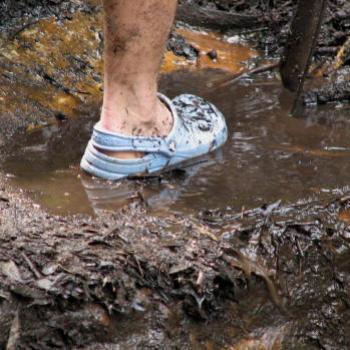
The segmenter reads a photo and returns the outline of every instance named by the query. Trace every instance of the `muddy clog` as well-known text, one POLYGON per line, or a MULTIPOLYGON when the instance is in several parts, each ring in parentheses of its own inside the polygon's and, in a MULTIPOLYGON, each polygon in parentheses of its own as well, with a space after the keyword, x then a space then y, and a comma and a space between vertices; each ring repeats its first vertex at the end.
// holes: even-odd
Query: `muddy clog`
POLYGON ((182 165, 196 158, 215 150, 220 147, 226 142, 228 135, 227 127, 224 117, 214 105, 197 96, 186 94, 178 96, 172 101, 160 93, 159 97, 171 112, 174 120, 172 130, 166 138, 156 137, 128 136, 104 130, 99 122, 95 125, 92 137, 87 147, 81 162, 81 168, 88 173, 97 177, 108 180, 117 180, 128 177, 147 176, 172 169, 177 166, 182 165), (136 159, 119 159, 106 155, 103 151, 124 152, 136 152, 145 153, 143 157, 136 159))

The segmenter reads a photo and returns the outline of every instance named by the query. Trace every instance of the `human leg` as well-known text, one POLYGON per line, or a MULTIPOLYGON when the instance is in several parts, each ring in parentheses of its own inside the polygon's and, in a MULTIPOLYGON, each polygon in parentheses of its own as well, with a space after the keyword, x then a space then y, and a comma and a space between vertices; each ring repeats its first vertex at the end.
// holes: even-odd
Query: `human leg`
POLYGON ((196 96, 188 95, 181 95, 171 101, 164 96, 158 96, 158 87, 157 80, 166 41, 174 19, 177 0, 104 0, 105 10, 105 68, 104 99, 100 122, 95 125, 93 134, 81 162, 81 168, 90 174, 109 180, 117 180, 132 176, 144 176, 165 171, 210 152, 222 146, 227 138, 227 128, 223 115, 210 103, 196 96))
MULTIPOLYGON (((104 0, 105 14, 105 57, 104 98, 101 118, 102 126, 107 130, 128 135, 159 136, 166 136, 171 129, 172 119, 169 110, 159 100, 157 96, 158 88, 157 80, 167 38, 171 29, 175 14, 177 0, 104 0)), ((137 153, 117 153, 117 157, 138 157, 137 153)))

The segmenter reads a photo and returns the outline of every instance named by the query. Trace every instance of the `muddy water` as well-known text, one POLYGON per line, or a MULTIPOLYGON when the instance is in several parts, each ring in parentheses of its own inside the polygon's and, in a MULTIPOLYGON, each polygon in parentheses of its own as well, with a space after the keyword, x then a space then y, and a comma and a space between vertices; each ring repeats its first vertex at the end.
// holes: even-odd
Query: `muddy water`
POLYGON ((209 70, 198 72, 182 71, 162 76, 161 89, 171 97, 184 92, 198 94, 207 98, 216 104, 226 115, 231 137, 222 150, 203 159, 189 169, 181 169, 165 176, 144 181, 128 181, 112 184, 92 180, 79 172, 79 161, 92 127, 98 116, 98 109, 73 120, 62 121, 19 136, 13 141, 16 146, 2 165, 12 184, 24 190, 46 209, 59 214, 98 214, 100 209, 115 210, 129 202, 145 200, 152 209, 166 208, 171 211, 189 214, 205 209, 222 208, 230 206, 237 210, 257 206, 280 199, 285 202, 329 192, 348 185, 350 146, 349 109, 341 105, 306 111, 295 117, 289 117, 290 98, 281 88, 281 84, 274 75, 253 80, 245 80, 235 85, 220 87, 218 81, 225 77, 224 73, 209 70))

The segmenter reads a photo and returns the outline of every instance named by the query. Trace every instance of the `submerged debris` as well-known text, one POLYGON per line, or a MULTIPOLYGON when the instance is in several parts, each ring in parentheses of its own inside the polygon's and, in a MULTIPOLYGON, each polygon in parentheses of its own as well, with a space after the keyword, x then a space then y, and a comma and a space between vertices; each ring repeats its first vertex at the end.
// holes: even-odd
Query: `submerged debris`
POLYGON ((303 98, 304 104, 308 106, 312 106, 326 104, 332 102, 350 102, 350 81, 343 81, 329 84, 319 89, 308 92, 304 94, 303 98))

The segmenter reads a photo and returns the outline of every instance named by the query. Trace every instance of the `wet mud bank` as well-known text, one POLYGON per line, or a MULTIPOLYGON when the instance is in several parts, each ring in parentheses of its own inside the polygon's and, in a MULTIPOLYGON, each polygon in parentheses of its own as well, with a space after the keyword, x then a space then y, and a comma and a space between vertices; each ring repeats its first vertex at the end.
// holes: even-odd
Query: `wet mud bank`
POLYGON ((195 219, 166 214, 163 218, 154 215, 141 205, 100 219, 55 217, 41 211, 35 204, 2 190, 1 195, 0 299, 1 329, 0 344, 4 347, 13 341, 15 348, 67 348, 90 345, 94 343, 117 344, 126 348, 149 348, 220 349, 224 348, 245 349, 251 343, 254 349, 349 349, 350 289, 349 268, 349 218, 350 198, 346 193, 336 199, 312 200, 287 206, 279 202, 259 208, 236 213, 229 210, 203 212, 195 219), (223 236, 215 235, 215 228, 224 223, 228 231, 223 236), (122 331, 122 324, 130 322, 130 329, 122 331), (202 334, 207 327, 212 327, 213 333, 202 334), (142 328, 145 321, 150 328, 142 328))
MULTIPOLYGON (((288 205, 280 201, 253 209, 243 208, 238 210, 226 205, 215 210, 198 210, 192 215, 152 209, 141 193, 137 193, 133 203, 113 213, 100 212, 97 218, 85 215, 61 216, 50 214, 9 182, 4 169, 0 181, 0 347, 11 349, 201 349, 299 349, 349 349, 350 264, 350 200, 348 188, 288 205)), ((18 146, 18 140, 48 127, 69 129, 69 120, 86 119, 86 130, 73 129, 66 134, 82 138, 98 116, 101 99, 102 67, 101 5, 94 3, 57 1, 19 2, 1 1, 2 27, 0 62, 0 138, 2 158, 18 146), (22 28, 18 18, 25 18, 26 23, 22 28)), ((226 23, 235 19, 235 27, 258 33, 276 19, 275 23, 287 24, 294 3, 278 1, 269 16, 256 20, 258 11, 264 11, 260 1, 235 2, 231 1, 199 3, 184 0, 180 5, 179 18, 193 23, 214 26, 218 15, 226 14, 226 23), (287 16, 270 16, 284 10, 287 16), (200 5, 202 10, 198 12, 190 9, 200 5)), ((191 69, 213 64, 207 54, 216 42, 218 55, 228 47, 213 35, 201 56, 201 45, 197 46, 198 37, 180 30, 172 36, 162 72, 171 72, 184 67, 191 69)), ((256 57, 254 50, 248 48, 240 60, 232 52, 226 57, 231 69, 229 75, 245 68, 239 64, 232 68, 234 62, 256 57)), ((256 41, 256 47, 272 46, 283 41, 274 35, 275 25, 268 36, 260 35, 256 41)), ((51 141, 59 154, 65 144, 64 134, 51 141)), ((80 153, 79 144, 66 152, 80 153)), ((339 16, 345 24, 347 11, 339 16)), ((240 145, 247 148, 242 134, 240 145)))

